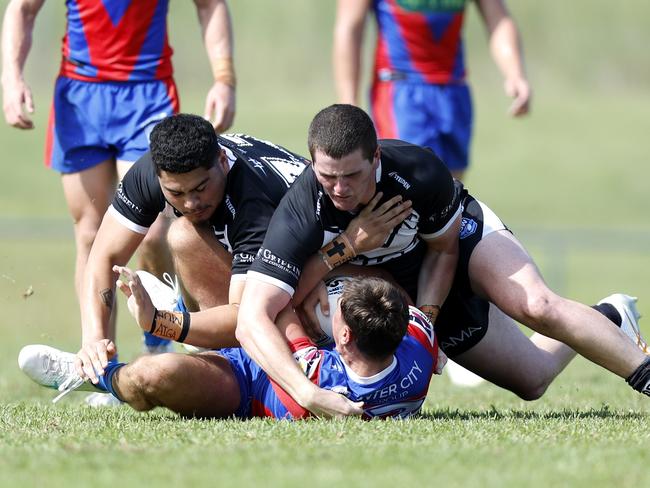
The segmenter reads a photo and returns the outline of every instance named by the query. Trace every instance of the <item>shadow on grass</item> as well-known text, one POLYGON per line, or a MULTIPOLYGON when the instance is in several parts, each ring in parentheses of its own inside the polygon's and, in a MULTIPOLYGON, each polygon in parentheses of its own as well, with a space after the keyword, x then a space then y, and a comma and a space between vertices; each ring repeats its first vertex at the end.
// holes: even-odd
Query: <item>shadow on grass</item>
POLYGON ((648 413, 632 412, 626 412, 611 410, 607 404, 598 409, 580 410, 564 409, 560 411, 548 411, 544 412, 517 410, 500 410, 494 407, 488 410, 465 410, 446 408, 448 409, 427 410, 420 415, 421 419, 454 421, 461 420, 560 420, 593 419, 622 420, 635 420, 648 418, 648 413))

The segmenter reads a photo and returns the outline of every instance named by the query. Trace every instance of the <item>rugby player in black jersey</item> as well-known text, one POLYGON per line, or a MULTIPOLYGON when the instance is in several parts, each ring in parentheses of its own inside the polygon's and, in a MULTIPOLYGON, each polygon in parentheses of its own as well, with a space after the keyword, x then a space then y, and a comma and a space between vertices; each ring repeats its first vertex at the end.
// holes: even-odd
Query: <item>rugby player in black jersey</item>
POLYGON ((453 180, 441 161, 430 150, 400 141, 377 141, 372 121, 361 109, 348 105, 334 105, 323 110, 313 119, 309 132, 309 148, 313 163, 298 178, 275 211, 261 249, 248 272, 237 325, 237 338, 254 360, 301 404, 309 403, 313 412, 332 415, 358 413, 360 407, 328 392, 315 393, 293 361, 285 342, 274 326, 275 316, 296 296, 298 303, 317 281, 342 263, 385 267, 425 313, 436 322, 436 329, 443 352, 466 368, 528 400, 537 399, 577 352, 627 380, 636 389, 649 394, 650 374, 649 358, 613 322, 638 328, 631 300, 622 304, 604 303, 592 308, 563 298, 548 289, 530 256, 495 214, 453 180), (365 232, 349 223, 365 205, 400 195, 412 204, 412 213, 382 242, 372 248, 361 242, 365 232), (519 329, 514 320, 529 326, 535 333, 529 340, 519 329), (308 259, 320 249, 321 260, 308 259))
POLYGON ((222 346, 235 345, 234 331, 237 309, 233 304, 238 303, 247 269, 261 244, 273 211, 289 186, 309 161, 279 146, 244 135, 216 135, 210 123, 197 115, 180 114, 165 119, 156 126, 151 134, 150 152, 137 161, 124 177, 104 218, 92 248, 86 269, 82 298, 82 346, 77 356, 77 370, 81 376, 95 381, 115 352, 114 331, 109 330, 109 318, 113 308, 116 276, 112 268, 126 264, 158 215, 166 210, 180 217, 171 224, 169 240, 177 271, 196 309, 218 308, 211 310, 209 334, 202 336, 201 315, 197 317, 191 334, 193 345, 222 346))

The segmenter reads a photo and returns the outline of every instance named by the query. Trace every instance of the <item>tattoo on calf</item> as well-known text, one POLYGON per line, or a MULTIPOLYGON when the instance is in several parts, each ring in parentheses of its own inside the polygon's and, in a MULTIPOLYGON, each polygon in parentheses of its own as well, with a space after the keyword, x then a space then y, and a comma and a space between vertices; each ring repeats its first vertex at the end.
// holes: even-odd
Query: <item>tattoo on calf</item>
POLYGON ((114 300, 114 293, 112 289, 107 288, 99 292, 102 302, 106 307, 111 308, 112 308, 114 300))

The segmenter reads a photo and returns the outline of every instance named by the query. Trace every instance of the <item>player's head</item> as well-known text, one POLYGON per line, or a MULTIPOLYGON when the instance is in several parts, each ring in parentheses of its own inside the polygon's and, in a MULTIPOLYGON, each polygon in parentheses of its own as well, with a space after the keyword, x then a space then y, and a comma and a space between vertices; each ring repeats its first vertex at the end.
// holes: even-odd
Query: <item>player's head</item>
POLYGON ((375 192, 376 186, 375 175, 380 155, 375 128, 369 116, 361 109, 352 105, 334 104, 320 111, 311 122, 308 137, 308 145, 313 163, 313 168, 317 178, 338 210, 352 211, 357 210, 370 201, 375 192))
POLYGON ((225 152, 221 150, 213 126, 206 120, 199 116, 188 114, 178 114, 164 119, 155 126, 150 137, 150 147, 151 157, 160 181, 162 190, 169 203, 191 221, 196 223, 208 220, 223 199, 229 165, 225 152))
POLYGON ((346 342, 353 342, 360 353, 371 360, 383 360, 392 355, 399 345, 406 333, 409 320, 409 311, 407 299, 399 288, 385 280, 374 277, 365 277, 350 280, 346 283, 333 319, 333 333, 338 346, 346 342))

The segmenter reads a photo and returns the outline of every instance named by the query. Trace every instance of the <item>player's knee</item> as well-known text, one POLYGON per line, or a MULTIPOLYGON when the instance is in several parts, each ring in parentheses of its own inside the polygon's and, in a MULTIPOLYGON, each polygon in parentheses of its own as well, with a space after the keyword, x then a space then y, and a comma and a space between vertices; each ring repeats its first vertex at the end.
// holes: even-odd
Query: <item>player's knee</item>
POLYGON ((526 401, 534 401, 540 399, 544 394, 550 385, 550 381, 542 380, 528 384, 514 392, 522 399, 526 401))
POLYGON ((188 219, 184 218, 179 218, 172 223, 167 234, 167 243, 171 252, 175 257, 191 251, 194 247, 196 242, 197 233, 194 227, 188 219))
POLYGON ((83 218, 76 221, 74 227, 75 239, 78 250, 85 250, 89 252, 92 246, 98 231, 100 224, 100 222, 95 219, 89 218, 83 218))
POLYGON ((170 368, 169 354, 163 354, 152 356, 144 356, 129 365, 124 378, 120 378, 129 393, 128 398, 124 399, 135 409, 141 411, 149 410, 157 406, 161 405, 161 398, 170 387, 170 383, 173 383, 174 368, 170 368))
POLYGON ((550 324, 554 323, 553 317, 555 316, 558 305, 554 295, 547 293, 541 293, 532 296, 526 303, 523 310, 523 322, 538 332, 548 335, 550 324))

